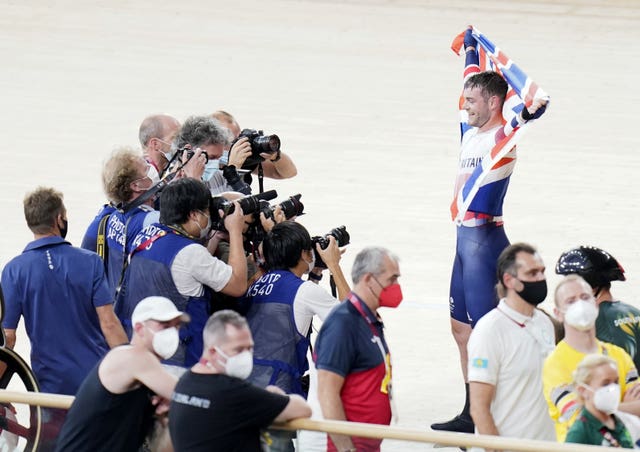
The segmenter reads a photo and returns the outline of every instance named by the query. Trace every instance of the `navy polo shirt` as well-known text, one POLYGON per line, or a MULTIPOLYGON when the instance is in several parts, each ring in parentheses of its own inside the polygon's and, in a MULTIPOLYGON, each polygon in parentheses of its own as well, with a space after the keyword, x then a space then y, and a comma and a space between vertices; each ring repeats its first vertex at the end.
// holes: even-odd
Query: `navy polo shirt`
POLYGON ((106 279, 102 261, 96 253, 74 247, 59 236, 53 236, 36 240, 28 244, 23 253, 10 261, 3 270, 1 281, 5 299, 5 314, 2 326, 6 329, 16 329, 21 316, 24 317, 26 330, 31 342, 31 364, 40 385, 40 391, 73 395, 92 368, 108 352, 108 346, 101 330, 96 308, 113 302, 106 279))
POLYGON ((317 369, 329 371, 344 377, 341 397, 347 421, 388 424, 391 418, 391 412, 388 385, 391 380, 391 371, 389 350, 383 335, 383 325, 379 318, 352 292, 350 296, 359 301, 363 312, 371 323, 366 320, 349 299, 336 306, 324 321, 315 344, 315 359, 317 369))

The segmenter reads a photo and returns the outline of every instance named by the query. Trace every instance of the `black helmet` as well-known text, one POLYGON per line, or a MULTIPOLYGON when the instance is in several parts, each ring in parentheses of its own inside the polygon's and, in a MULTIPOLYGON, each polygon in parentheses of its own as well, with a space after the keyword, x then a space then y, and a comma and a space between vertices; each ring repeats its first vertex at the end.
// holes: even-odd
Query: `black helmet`
POLYGON ((615 258, 600 248, 588 246, 581 246, 563 253, 558 260, 555 269, 556 273, 561 275, 578 274, 587 281, 591 287, 595 288, 606 287, 610 286, 610 282, 616 280, 625 281, 624 270, 615 258))

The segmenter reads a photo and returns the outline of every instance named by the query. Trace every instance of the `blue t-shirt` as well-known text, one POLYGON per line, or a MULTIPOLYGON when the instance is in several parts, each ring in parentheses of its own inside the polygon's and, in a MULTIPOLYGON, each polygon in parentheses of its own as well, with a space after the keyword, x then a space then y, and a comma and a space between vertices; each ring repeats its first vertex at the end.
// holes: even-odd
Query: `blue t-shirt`
POLYGON ((24 317, 26 330, 31 342, 31 364, 40 386, 41 391, 73 395, 92 368, 108 352, 108 346, 101 330, 96 308, 113 302, 105 276, 103 263, 97 254, 71 245, 59 236, 52 236, 36 240, 28 244, 23 253, 10 261, 3 270, 1 282, 5 298, 5 315, 2 326, 6 329, 16 329, 21 316, 24 317))

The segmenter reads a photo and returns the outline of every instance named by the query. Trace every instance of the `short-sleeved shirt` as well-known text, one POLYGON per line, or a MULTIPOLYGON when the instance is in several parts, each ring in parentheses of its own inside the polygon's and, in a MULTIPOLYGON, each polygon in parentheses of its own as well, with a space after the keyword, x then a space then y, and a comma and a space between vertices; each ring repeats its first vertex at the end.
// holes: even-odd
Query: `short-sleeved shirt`
POLYGON ((553 423, 547 414, 546 404, 542 392, 542 369, 545 357, 553 350, 555 341, 553 326, 548 317, 538 310, 533 310, 533 316, 529 317, 511 308, 503 298, 498 306, 480 319, 473 330, 468 343, 468 381, 486 383, 495 386, 495 395, 490 408, 491 413, 500 436, 545 440, 554 440, 553 423))
MULTIPOLYGON (((586 354, 576 350, 563 339, 545 361, 543 371, 543 383, 544 395, 547 402, 549 414, 555 423, 557 441, 564 442, 568 430, 578 416, 580 405, 574 390, 572 374, 586 354)), ((626 390, 638 383, 638 373, 630 356, 621 348, 615 345, 598 341, 598 349, 597 353, 609 356, 616 362, 618 368, 621 397, 625 394, 626 390)))
POLYGON ((6 312, 2 327, 16 330, 20 317, 24 317, 26 330, 31 342, 31 364, 43 392, 73 395, 92 368, 109 350, 101 329, 96 308, 113 302, 105 276, 103 263, 96 253, 74 247, 59 236, 38 239, 29 243, 21 255, 10 261, 2 272, 2 285, 4 293, 6 312))
POLYGON ((228 452, 260 452, 260 430, 269 426, 273 421, 286 407, 289 401, 289 396, 272 393, 242 380, 222 374, 199 374, 188 370, 180 379, 173 394, 170 408, 169 427, 174 450, 184 452, 213 451, 228 452))
POLYGON ((347 421, 381 424, 389 424, 391 420, 390 390, 391 376, 390 353, 384 337, 383 324, 380 318, 375 314, 352 292, 347 300, 336 306, 326 318, 319 333, 315 346, 316 369, 333 372, 345 378, 341 393, 341 397, 347 421), (351 300, 359 304, 366 318, 359 311, 351 300))
POLYGON ((595 417, 587 410, 583 408, 567 434, 565 442, 608 447, 620 447, 629 449, 633 449, 634 444, 631 436, 625 425, 617 414, 614 414, 614 429, 611 430, 595 417), (615 442, 620 446, 614 446, 615 442))

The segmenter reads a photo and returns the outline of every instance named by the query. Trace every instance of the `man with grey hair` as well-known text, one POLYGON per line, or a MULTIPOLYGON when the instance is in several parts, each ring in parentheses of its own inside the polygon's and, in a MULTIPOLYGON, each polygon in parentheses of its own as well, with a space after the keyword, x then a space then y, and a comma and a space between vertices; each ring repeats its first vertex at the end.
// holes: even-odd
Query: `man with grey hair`
POLYGON ((139 129, 139 140, 143 150, 145 158, 153 167, 159 176, 163 175, 167 168, 171 154, 171 145, 180 127, 179 121, 174 117, 164 114, 157 114, 146 117, 142 122, 139 129))
POLYGON ((170 408, 169 429, 175 450, 191 452, 217 450, 240 450, 250 452, 261 452, 260 430, 275 422, 282 422, 311 415, 311 408, 300 395, 287 395, 274 385, 262 389, 245 381, 251 372, 253 360, 253 340, 246 320, 234 311, 224 310, 216 313, 208 319, 203 332, 204 349, 200 361, 181 377, 175 389, 170 408))
MULTIPOLYGON (((251 189, 239 176, 237 169, 241 168, 246 158, 251 155, 251 146, 247 139, 243 138, 237 141, 227 155, 222 156, 229 147, 232 138, 228 130, 216 119, 204 116, 192 116, 186 120, 172 144, 172 150, 174 154, 181 149, 188 148, 194 150, 200 149, 208 158, 201 178, 209 187, 213 195, 228 191, 235 191, 247 194, 251 194, 251 189)), ((185 162, 185 155, 180 156, 171 156, 170 161, 180 157, 185 162)))
MULTIPOLYGON (((382 320, 377 312, 379 307, 396 308, 402 300, 402 294, 398 280, 400 273, 397 257, 384 248, 370 247, 364 249, 356 256, 352 269, 353 289, 345 301, 332 310, 321 328, 316 344, 315 354, 318 373, 318 395, 324 417, 330 419, 389 425, 392 417, 391 402, 391 366, 390 353, 384 337, 382 320)), ((354 451, 358 450, 379 451, 381 440, 330 434, 328 440, 328 451, 354 451)))

